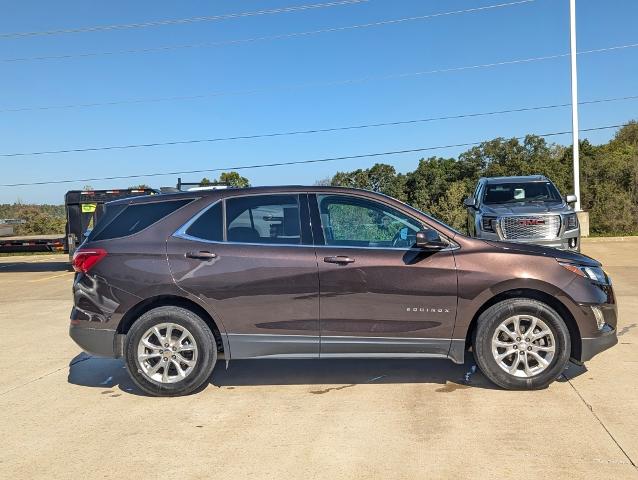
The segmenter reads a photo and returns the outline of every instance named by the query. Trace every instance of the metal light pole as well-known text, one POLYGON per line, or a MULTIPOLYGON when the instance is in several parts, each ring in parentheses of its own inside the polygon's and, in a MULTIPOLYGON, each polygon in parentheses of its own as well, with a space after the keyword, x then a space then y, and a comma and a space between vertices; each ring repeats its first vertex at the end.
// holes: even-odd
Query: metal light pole
POLYGON ((572 119, 573 141, 573 168, 574 190, 577 200, 574 207, 577 212, 581 211, 580 180, 579 140, 578 103, 577 55, 576 36, 576 0, 570 0, 570 37, 571 59, 571 82, 572 104, 572 119))

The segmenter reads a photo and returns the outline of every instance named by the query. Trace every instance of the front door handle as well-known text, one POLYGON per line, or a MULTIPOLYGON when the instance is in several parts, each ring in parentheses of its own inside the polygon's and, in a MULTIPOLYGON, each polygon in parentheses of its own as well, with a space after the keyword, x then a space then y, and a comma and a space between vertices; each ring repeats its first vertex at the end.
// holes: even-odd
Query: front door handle
POLYGON ((202 260, 208 260, 217 258, 217 254, 206 251, 191 251, 184 254, 188 258, 202 260))
POLYGON ((331 256, 329 257, 324 257, 324 262, 328 263, 341 264, 345 264, 354 263, 356 259, 345 256, 331 256))

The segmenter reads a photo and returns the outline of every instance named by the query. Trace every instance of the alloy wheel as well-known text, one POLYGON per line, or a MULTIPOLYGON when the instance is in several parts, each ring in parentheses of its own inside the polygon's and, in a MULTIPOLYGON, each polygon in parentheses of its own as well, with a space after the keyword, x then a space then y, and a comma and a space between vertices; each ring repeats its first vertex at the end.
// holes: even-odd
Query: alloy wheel
POLYGON ((492 354, 499 367, 513 376, 527 378, 535 376, 547 369, 551 363, 556 352, 556 344, 553 332, 544 321, 534 315, 515 315, 506 319, 498 325, 492 338, 492 354))
POLYGON ((198 348, 193 336, 185 327, 174 323, 162 323, 149 328, 140 339, 137 350, 137 359, 141 372, 150 379, 162 383, 174 383, 185 379, 194 370, 198 356, 198 348))

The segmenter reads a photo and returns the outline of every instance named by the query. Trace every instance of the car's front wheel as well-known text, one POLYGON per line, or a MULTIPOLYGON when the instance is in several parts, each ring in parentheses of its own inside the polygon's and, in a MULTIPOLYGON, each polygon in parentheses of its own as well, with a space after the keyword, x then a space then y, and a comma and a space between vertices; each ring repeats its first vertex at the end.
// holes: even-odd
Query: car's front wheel
POLYGON ((502 301, 486 309, 478 319, 473 342, 474 355, 480 369, 492 382, 506 389, 540 389, 546 387, 561 375, 570 357, 570 337, 566 324, 557 312, 545 303, 536 300, 524 298, 516 298, 502 301))
POLYGON ((127 334, 125 356, 128 372, 135 384, 146 393, 158 396, 176 396, 189 394, 201 387, 209 379, 217 359, 216 342, 210 329, 200 317, 191 311, 179 307, 163 306, 151 310, 142 315, 133 325, 127 334))

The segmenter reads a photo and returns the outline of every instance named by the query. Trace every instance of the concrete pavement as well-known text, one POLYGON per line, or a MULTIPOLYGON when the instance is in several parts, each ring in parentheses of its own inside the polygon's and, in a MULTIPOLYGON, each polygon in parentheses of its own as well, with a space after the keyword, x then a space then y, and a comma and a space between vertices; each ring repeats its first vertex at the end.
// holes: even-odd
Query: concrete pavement
POLYGON ((3 371, 0 377, 0 404, 3 446, 0 450, 0 475, 4 478, 222 478, 226 479, 451 478, 638 478, 638 420, 638 325, 638 238, 621 241, 585 241, 584 252, 601 260, 614 280, 620 308, 619 344, 580 368, 571 365, 562 380, 538 392, 508 392, 495 388, 479 372, 473 373, 471 357, 464 366, 438 360, 388 360, 246 361, 217 366, 210 385, 200 394, 181 398, 148 398, 132 386, 121 361, 95 358, 83 354, 67 336, 72 274, 66 271, 65 255, 0 258, 0 325, 3 341, 3 371))

